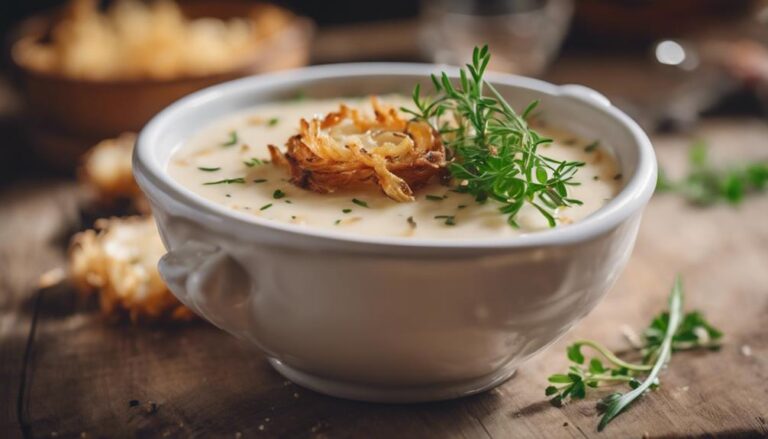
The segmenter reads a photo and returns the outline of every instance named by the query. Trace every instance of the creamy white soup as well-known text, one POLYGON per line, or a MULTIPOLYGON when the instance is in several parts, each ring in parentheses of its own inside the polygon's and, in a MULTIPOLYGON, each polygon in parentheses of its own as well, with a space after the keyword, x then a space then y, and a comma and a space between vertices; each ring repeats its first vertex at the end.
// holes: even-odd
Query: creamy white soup
MULTIPOLYGON (((168 173, 184 186, 201 197, 256 218, 293 224, 314 229, 325 229, 360 235, 451 239, 502 238, 550 228, 547 221, 533 206, 525 205, 517 216, 518 228, 511 227, 495 201, 478 203, 472 195, 456 192, 436 180, 414 191, 415 202, 399 202, 389 199, 378 186, 342 189, 332 193, 316 193, 291 184, 289 171, 270 164, 267 145, 272 144, 283 148, 287 140, 297 133, 301 118, 323 117, 327 113, 338 109, 342 99, 294 101, 263 105, 213 121, 176 150, 168 163, 168 173)), ((597 139, 585 139, 548 127, 537 127, 540 133, 553 139, 552 143, 541 148, 541 152, 554 159, 582 161, 586 164, 576 173, 574 181, 579 184, 569 187, 569 197, 581 200, 584 204, 557 209, 555 216, 558 228, 580 220, 597 210, 617 194, 622 182, 616 161, 609 148, 597 139)), ((347 105, 370 112, 367 99, 343 99, 347 105)), ((397 107, 411 104, 406 98, 389 96, 381 100, 397 107)))

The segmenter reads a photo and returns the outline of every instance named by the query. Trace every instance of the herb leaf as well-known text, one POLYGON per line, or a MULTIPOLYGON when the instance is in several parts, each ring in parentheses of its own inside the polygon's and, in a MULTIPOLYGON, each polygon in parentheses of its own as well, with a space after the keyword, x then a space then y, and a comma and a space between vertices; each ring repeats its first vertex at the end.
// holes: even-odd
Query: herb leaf
POLYGON ((196 169, 206 172, 215 172, 220 170, 222 168, 218 167, 199 167, 196 169))
POLYGON ((356 198, 353 198, 352 201, 355 204, 359 206, 367 208, 369 207, 366 201, 360 200, 356 198))
POLYGON ((229 132, 229 139, 225 142, 221 143, 221 146, 226 146, 224 147, 232 146, 236 145, 238 142, 238 135, 237 131, 233 131, 235 130, 229 132))
POLYGON ((205 185, 232 184, 243 184, 245 183, 245 179, 241 177, 236 178, 226 179, 225 179, 214 181, 203 183, 205 185))
POLYGON ((255 157, 243 162, 247 167, 253 167, 258 165, 262 165, 266 162, 262 160, 255 157))

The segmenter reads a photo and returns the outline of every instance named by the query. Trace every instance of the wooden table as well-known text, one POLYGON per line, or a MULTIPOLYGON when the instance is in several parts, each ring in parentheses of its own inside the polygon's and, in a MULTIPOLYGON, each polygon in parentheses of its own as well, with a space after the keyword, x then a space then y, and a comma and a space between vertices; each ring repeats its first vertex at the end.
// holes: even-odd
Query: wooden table
MULTIPOLYGON (((0 437, 22 437, 369 437, 515 437, 768 436, 768 197, 755 197, 736 208, 720 206, 704 210, 691 207, 674 195, 657 195, 647 210, 635 251, 623 276, 599 307, 562 340, 521 368, 513 379, 489 392, 460 400, 416 405, 380 405, 354 402, 326 397, 293 385, 273 371, 258 352, 204 322, 170 327, 147 327, 105 323, 92 304, 80 301, 67 286, 37 290, 38 275, 63 264, 65 242, 77 225, 81 193, 73 182, 35 180, 4 188, 0 197, 0 437), (600 434, 596 433, 597 418, 593 399, 552 408, 543 395, 547 375, 566 368, 564 346, 575 338, 594 337, 617 349, 626 346, 619 329, 624 324, 640 331, 663 306, 675 273, 685 275, 687 307, 700 309, 727 334, 721 352, 675 354, 660 389, 645 396, 600 434)), ((705 121, 697 135, 710 141, 714 155, 724 161, 767 156, 768 126, 757 120, 713 120, 705 121)), ((654 138, 662 165, 673 175, 683 173, 689 136, 654 138)))

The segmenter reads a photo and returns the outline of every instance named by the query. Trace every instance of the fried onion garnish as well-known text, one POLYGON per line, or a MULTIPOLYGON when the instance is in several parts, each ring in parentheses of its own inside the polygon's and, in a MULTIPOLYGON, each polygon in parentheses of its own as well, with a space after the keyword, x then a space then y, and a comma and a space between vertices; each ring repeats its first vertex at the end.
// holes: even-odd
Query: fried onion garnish
POLYGON ((157 268, 158 261, 165 251, 154 221, 152 217, 129 217, 98 220, 94 229, 84 231, 74 236, 69 249, 69 272, 73 285, 84 295, 98 293, 101 310, 107 316, 115 317, 126 314, 133 322, 165 320, 184 321, 194 318, 194 314, 172 295, 160 277, 157 268))
POLYGON ((373 118, 343 104, 338 111, 327 114, 323 119, 300 120, 300 133, 288 139, 284 155, 275 145, 269 145, 272 163, 290 169, 292 183, 300 187, 321 193, 330 193, 342 188, 373 183, 377 184, 388 197, 399 202, 414 201, 413 190, 424 185, 433 177, 441 173, 446 167, 446 153, 439 136, 427 123, 405 120, 394 107, 381 104, 375 96, 370 98, 375 113, 373 118))

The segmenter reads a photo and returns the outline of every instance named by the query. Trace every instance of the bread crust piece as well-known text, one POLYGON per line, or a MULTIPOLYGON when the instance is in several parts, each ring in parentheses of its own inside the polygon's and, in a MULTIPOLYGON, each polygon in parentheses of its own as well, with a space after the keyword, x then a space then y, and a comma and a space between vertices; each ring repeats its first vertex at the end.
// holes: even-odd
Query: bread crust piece
POLYGON ((162 280, 157 270, 157 262, 165 252, 152 216, 102 219, 96 222, 95 228, 76 234, 72 239, 69 250, 69 275, 74 286, 83 295, 98 294, 101 310, 106 316, 115 317, 126 315, 134 322, 163 320, 184 321, 194 319, 194 314, 176 300, 162 280))
POLYGON ((371 118, 343 104, 338 111, 327 114, 323 119, 300 120, 300 133, 288 139, 284 155, 275 145, 269 145, 273 165, 288 167, 291 174, 291 182, 299 187, 321 193, 329 193, 343 188, 372 183, 378 185, 387 196, 399 202, 414 201, 413 190, 425 185, 431 178, 442 173, 446 165, 446 152, 439 135, 425 122, 407 120, 401 117, 394 107, 383 105, 373 96, 371 100, 375 117, 371 118))
POLYGON ((78 170, 78 180, 95 193, 97 202, 108 209, 121 204, 125 199, 137 211, 143 213, 149 213, 149 204, 135 181, 132 172, 132 153, 137 137, 135 133, 126 132, 115 138, 103 140, 91 148, 83 157, 81 166, 78 170))

